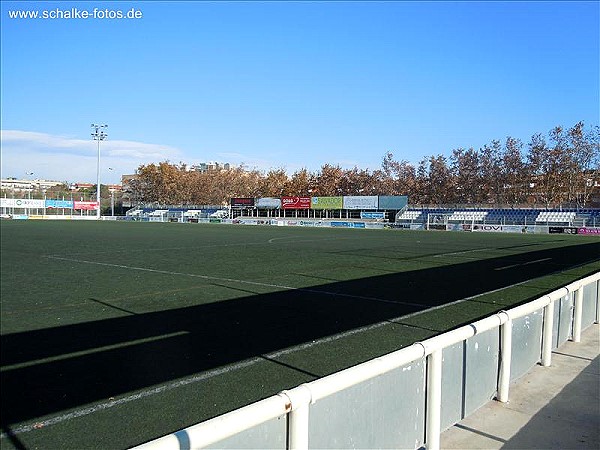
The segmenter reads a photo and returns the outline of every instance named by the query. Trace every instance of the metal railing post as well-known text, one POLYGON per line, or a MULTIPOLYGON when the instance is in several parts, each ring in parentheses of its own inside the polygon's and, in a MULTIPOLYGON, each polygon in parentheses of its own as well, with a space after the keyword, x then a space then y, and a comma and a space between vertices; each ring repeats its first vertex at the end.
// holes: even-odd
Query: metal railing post
POLYGON ((309 424, 309 410, 312 399, 312 395, 310 389, 305 385, 302 385, 289 391, 283 391, 282 394, 285 394, 290 400, 291 411, 288 414, 288 450, 308 450, 309 424))
POLYGON ((552 343, 552 337, 554 318, 554 302, 552 299, 549 304, 544 308, 544 318, 543 333, 542 340, 543 338, 542 357, 542 364, 545 368, 551 365, 552 343))
POLYGON ((501 339, 500 352, 500 367, 497 399, 501 402, 508 403, 511 366, 512 350, 512 320, 510 317, 500 328, 501 339))
POLYGON ((596 319, 595 323, 600 323, 600 281, 596 281, 596 319))
POLYGON ((428 450, 439 450, 440 446, 441 420, 441 400, 442 378, 442 349, 441 348, 432 352, 427 358, 427 398, 426 431, 426 446, 428 450))
POLYGON ((583 286, 579 286, 579 288, 575 292, 574 310, 573 327, 573 341, 577 343, 581 341, 581 323, 582 319, 583 299, 583 286))

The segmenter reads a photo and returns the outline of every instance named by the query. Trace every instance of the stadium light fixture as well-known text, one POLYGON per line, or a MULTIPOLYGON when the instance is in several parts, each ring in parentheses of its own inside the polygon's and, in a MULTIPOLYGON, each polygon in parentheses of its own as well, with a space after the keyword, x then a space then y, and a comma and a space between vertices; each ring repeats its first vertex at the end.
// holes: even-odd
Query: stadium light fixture
POLYGON ((96 142, 97 140, 97 191, 96 195, 97 199, 97 219, 100 219, 101 212, 100 201, 100 141, 105 140, 108 136, 104 130, 109 126, 106 124, 91 124, 92 131, 91 135, 96 142))

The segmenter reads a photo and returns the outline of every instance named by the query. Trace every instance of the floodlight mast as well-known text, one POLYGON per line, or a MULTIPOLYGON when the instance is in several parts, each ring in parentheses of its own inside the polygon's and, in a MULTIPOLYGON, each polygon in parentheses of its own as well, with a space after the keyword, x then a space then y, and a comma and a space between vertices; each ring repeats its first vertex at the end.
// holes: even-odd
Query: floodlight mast
POLYGON ((97 212, 96 216, 99 221, 101 215, 100 198, 100 141, 105 140, 108 136, 104 129, 109 127, 107 124, 90 124, 93 131, 90 135, 94 138, 92 139, 97 141, 97 191, 96 195, 97 205, 97 212))

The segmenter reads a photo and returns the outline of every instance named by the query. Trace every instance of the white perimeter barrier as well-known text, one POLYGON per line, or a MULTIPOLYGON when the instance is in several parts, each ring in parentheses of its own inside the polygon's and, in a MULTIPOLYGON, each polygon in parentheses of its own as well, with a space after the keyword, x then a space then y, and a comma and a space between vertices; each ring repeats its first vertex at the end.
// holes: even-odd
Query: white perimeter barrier
MULTIPOLYGON (((581 338, 583 312, 589 313, 594 309, 593 316, 585 323, 600 322, 600 271, 530 302, 493 315, 394 352, 297 387, 223 415, 136 447, 140 450, 158 449, 163 450, 174 450, 202 448, 213 445, 244 431, 273 419, 285 417, 287 421, 282 448, 295 449, 309 449, 310 406, 319 401, 364 382, 370 380, 417 361, 426 359, 423 382, 425 389, 426 413, 423 417, 424 440, 427 450, 439 449, 442 424, 442 350, 487 331, 495 330, 500 334, 498 378, 496 388, 496 399, 502 402, 508 402, 511 373, 512 354, 518 344, 513 338, 513 321, 543 309, 543 326, 541 330, 541 358, 537 358, 543 366, 550 366, 554 340, 553 330, 561 319, 555 320, 555 302, 561 307, 563 299, 572 297, 574 310, 568 309, 572 341, 579 342, 581 338), (591 295, 592 308, 583 305, 583 292, 586 287, 591 295)), ((360 415, 361 409, 359 404, 352 413, 360 415)), ((360 419, 369 422, 370 417, 364 417, 360 419)), ((416 441, 415 448, 421 446, 416 441)), ((264 448, 270 447, 266 442, 264 448)))

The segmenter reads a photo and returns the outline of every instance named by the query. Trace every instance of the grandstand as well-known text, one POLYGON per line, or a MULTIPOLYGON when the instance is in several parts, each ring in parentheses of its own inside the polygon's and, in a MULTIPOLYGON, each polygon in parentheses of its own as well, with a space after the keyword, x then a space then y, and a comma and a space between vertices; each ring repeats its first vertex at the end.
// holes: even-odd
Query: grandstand
POLYGON ((596 209, 574 210, 544 210, 529 208, 518 209, 504 208, 426 208, 417 208, 411 207, 396 217, 396 222, 402 224, 412 224, 461 223, 468 223, 498 225, 539 225, 562 226, 577 226, 582 227, 587 226, 596 227, 600 225, 600 210, 596 209))
MULTIPOLYGON (((378 220, 396 224, 400 227, 442 228, 448 225, 470 224, 493 225, 507 225, 581 227, 600 227, 600 209, 565 209, 561 210, 526 208, 411 207, 406 207, 400 210, 377 210, 385 218, 378 220)), ((273 209, 267 211, 255 208, 247 208, 243 211, 233 210, 229 218, 221 217, 222 221, 239 218, 256 218, 265 217, 274 219, 299 218, 318 220, 335 220, 337 219, 370 221, 366 217, 376 211, 369 209, 366 215, 363 210, 349 209, 326 210, 288 209, 273 209)), ((187 208, 179 206, 175 207, 137 207, 127 212, 125 220, 187 222, 196 222, 213 218, 215 211, 222 210, 222 206, 195 206, 187 208)))

